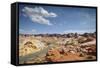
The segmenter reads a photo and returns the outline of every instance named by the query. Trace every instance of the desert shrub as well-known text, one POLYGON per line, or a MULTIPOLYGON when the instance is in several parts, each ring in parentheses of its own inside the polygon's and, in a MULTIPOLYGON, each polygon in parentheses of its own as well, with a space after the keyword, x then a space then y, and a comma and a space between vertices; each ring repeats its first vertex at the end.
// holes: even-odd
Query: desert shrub
POLYGON ((43 60, 40 58, 36 58, 35 61, 35 63, 43 63, 43 60))
POLYGON ((87 42, 92 41, 94 39, 92 37, 88 37, 86 41, 87 42))
POLYGON ((83 43, 86 42, 87 38, 83 37, 79 38, 78 41, 79 43, 83 43))
POLYGON ((84 54, 82 53, 81 52, 79 56, 81 57, 84 57, 84 54))
POLYGON ((86 59, 93 59, 93 56, 87 56, 86 59))
POLYGON ((67 41, 65 45, 78 45, 78 41, 73 39, 72 39, 68 41, 67 41))

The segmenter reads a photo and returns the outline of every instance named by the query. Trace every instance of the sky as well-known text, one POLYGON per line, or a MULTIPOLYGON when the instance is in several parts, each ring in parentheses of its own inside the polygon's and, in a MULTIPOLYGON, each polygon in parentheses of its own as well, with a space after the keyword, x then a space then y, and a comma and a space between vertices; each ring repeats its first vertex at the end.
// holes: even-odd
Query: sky
POLYGON ((48 34, 46 33, 51 34, 57 33, 58 34, 72 33, 76 33, 76 32, 81 34, 87 32, 89 33, 97 31, 96 30, 96 9, 94 8, 90 8, 74 7, 67 7, 53 6, 49 6, 37 5, 21 4, 19 6, 19 33, 22 34, 48 34))

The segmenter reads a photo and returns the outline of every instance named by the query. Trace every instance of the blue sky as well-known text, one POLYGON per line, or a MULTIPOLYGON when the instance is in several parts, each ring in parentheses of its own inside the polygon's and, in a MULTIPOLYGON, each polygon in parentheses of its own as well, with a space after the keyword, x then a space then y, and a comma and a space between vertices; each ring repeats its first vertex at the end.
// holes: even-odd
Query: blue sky
POLYGON ((19 33, 24 34, 44 34, 49 33, 51 34, 56 33, 60 34, 69 33, 76 33, 74 32, 80 33, 91 32, 95 32, 96 28, 96 9, 94 8, 87 8, 71 7, 63 7, 51 6, 31 5, 20 4, 19 7, 20 5, 19 10, 19 33))

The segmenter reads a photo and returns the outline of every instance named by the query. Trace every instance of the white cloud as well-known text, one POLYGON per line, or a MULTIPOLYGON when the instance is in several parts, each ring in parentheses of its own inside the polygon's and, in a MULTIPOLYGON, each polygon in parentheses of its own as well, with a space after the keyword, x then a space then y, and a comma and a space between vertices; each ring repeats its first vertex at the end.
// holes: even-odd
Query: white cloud
POLYGON ((24 16, 27 16, 28 17, 34 22, 47 25, 51 25, 53 24, 49 22, 51 21, 46 18, 50 17, 56 17, 57 15, 56 14, 52 12, 48 12, 48 11, 41 7, 29 8, 31 7, 25 7, 21 10, 24 12, 24 16))
POLYGON ((66 33, 77 33, 82 34, 86 32, 88 33, 95 32, 95 30, 91 29, 93 30, 67 30, 63 32, 66 33))
POLYGON ((23 29, 19 29, 19 32, 24 32, 24 30, 23 29))
POLYGON ((36 30, 34 29, 32 29, 32 32, 36 32, 36 30))
POLYGON ((19 29, 19 33, 24 34, 33 34, 37 33, 37 30, 34 29, 30 30, 19 29))

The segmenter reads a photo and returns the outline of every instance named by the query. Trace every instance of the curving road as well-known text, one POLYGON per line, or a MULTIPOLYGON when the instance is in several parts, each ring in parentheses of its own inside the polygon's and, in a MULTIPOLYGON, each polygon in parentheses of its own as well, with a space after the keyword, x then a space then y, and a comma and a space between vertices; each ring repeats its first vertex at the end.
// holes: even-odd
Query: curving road
POLYGON ((41 50, 32 54, 31 54, 24 56, 20 56, 19 58, 19 62, 22 62, 31 60, 32 58, 36 58, 42 55, 42 54, 46 54, 51 47, 53 47, 53 45, 48 45, 48 47, 43 49, 44 50, 41 50))

